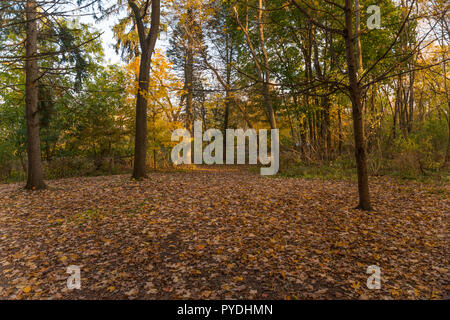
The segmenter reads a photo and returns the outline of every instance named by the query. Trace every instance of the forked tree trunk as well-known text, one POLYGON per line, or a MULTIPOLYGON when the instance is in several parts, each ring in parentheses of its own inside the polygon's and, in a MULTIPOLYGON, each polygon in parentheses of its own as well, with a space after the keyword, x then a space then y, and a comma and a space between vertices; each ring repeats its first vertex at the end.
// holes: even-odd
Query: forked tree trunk
POLYGON ((364 142, 363 119, 361 96, 361 90, 357 75, 355 49, 355 39, 352 32, 352 0, 345 0, 345 22, 346 28, 345 33, 346 57, 348 69, 349 85, 350 93, 352 104, 352 111, 354 131, 355 149, 355 153, 357 168, 359 199, 358 208, 367 211, 372 210, 369 191, 367 166, 366 153, 364 142))
POLYGON ((37 25, 37 9, 35 0, 28 0, 26 6, 26 58, 25 64, 26 80, 26 108, 27 138, 28 168, 26 189, 33 190, 45 189, 46 186, 43 180, 42 171, 41 151, 39 127, 38 106, 38 76, 37 47, 37 38, 38 34, 37 25))
POLYGON ((139 90, 137 94, 136 111, 136 121, 135 144, 133 178, 137 179, 146 178, 147 136, 147 97, 150 74, 151 59, 156 43, 159 31, 160 17, 160 0, 152 0, 151 22, 151 26, 147 35, 146 33, 140 7, 132 0, 127 0, 132 10, 137 25, 141 51, 141 57, 139 75, 139 90))

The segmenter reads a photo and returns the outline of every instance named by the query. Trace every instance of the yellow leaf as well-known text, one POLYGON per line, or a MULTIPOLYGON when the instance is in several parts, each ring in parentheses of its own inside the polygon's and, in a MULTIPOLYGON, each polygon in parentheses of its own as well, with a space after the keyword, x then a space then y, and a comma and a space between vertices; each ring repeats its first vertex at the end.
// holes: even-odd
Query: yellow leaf
POLYGON ((357 264, 357 266, 362 268, 366 266, 365 265, 359 262, 355 263, 357 264))
POLYGON ((24 293, 28 293, 33 289, 29 286, 28 286, 24 288, 23 291, 24 293))
POLYGON ((355 289, 359 289, 360 287, 360 286, 359 282, 356 282, 352 283, 351 287, 355 289))

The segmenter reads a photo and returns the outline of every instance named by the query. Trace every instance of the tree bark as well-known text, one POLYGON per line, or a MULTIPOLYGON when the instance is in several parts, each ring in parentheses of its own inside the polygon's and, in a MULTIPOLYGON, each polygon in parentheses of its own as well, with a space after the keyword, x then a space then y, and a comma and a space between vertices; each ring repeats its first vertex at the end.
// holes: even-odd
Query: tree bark
POLYGON ((360 24, 361 26, 360 19, 361 15, 360 14, 360 5, 359 0, 355 0, 356 27, 355 28, 356 49, 356 69, 359 76, 362 74, 363 65, 362 54, 361 42, 360 33, 361 35, 360 24))
POLYGON ((270 74, 268 54, 266 50, 265 43, 264 31, 263 6, 263 0, 259 0, 259 10, 258 14, 259 34, 261 45, 261 50, 263 54, 264 71, 262 72, 263 76, 263 94, 269 121, 272 130, 277 128, 277 127, 274 109, 273 110, 273 105, 271 95, 270 74))
POLYGON ((147 50, 143 51, 140 62, 139 81, 139 90, 137 95, 136 112, 136 119, 135 146, 134 159, 133 178, 137 179, 146 178, 146 165, 147 143, 147 98, 143 95, 148 91, 150 67, 150 63, 147 50))
POLYGON ((340 157, 342 154, 343 134, 342 136, 342 123, 341 110, 339 107, 338 112, 338 153, 340 157))
MULTIPOLYGON (((321 108, 318 113, 320 115, 319 119, 320 123, 320 133, 319 137, 320 139, 319 144, 322 149, 322 159, 329 160, 331 155, 331 133, 330 128, 331 124, 330 113, 330 100, 328 96, 324 96, 320 98, 321 104, 321 108)), ((318 78, 325 82, 327 80, 325 75, 326 69, 322 70, 319 60, 319 50, 318 45, 316 39, 313 38, 313 45, 314 53, 313 57, 314 61, 314 68, 316 72, 318 78)))
POLYGON ((229 35, 226 35, 226 49, 225 47, 226 53, 226 81, 227 87, 224 89, 226 90, 225 105, 224 115, 223 128, 224 137, 223 142, 223 151, 224 161, 226 161, 226 157, 227 155, 226 150, 227 140, 226 136, 226 131, 229 127, 229 118, 231 106, 231 93, 229 89, 231 86, 231 66, 233 55, 233 47, 232 47, 229 35))
POLYGON ((43 180, 40 139, 38 109, 38 80, 37 41, 38 32, 37 25, 37 8, 35 0, 28 0, 26 4, 26 56, 25 68, 26 76, 26 108, 27 136, 28 168, 26 189, 33 190, 45 189, 46 186, 43 180))
POLYGON ((349 88, 352 105, 352 111, 354 132, 355 148, 355 153, 357 168, 359 199, 359 204, 357 208, 367 211, 372 210, 369 191, 366 152, 364 142, 363 119, 361 96, 361 90, 357 75, 355 49, 355 39, 353 38, 352 27, 352 4, 351 0, 345 0, 345 25, 346 27, 344 36, 346 48, 347 71, 349 79, 349 88))
POLYGON ((133 0, 129 0, 128 2, 133 12, 138 31, 141 51, 141 56, 139 76, 139 89, 137 94, 136 111, 136 124, 135 145, 133 174, 133 178, 137 179, 146 178, 146 172, 147 138, 147 101, 151 61, 152 56, 156 43, 159 31, 160 17, 160 0, 152 0, 151 23, 150 29, 147 36, 145 29, 143 19, 141 15, 141 11, 137 5, 133 0))
POLYGON ((407 127, 408 133, 411 133, 413 128, 414 111, 415 97, 414 85, 415 79, 415 69, 414 71, 415 65, 415 57, 413 57, 412 60, 410 67, 409 82, 409 97, 408 104, 409 110, 408 114, 407 127))
MULTIPOLYGON (((186 129, 190 131, 191 135, 193 135, 193 128, 194 116, 193 111, 193 97, 194 59, 194 42, 190 33, 187 33, 187 42, 185 68, 184 72, 185 74, 186 105, 185 111, 186 113, 186 129)), ((188 7, 187 12, 188 17, 187 22, 188 24, 192 23, 194 18, 193 15, 192 8, 188 7)), ((191 29, 191 25, 187 25, 187 30, 191 29)))
MULTIPOLYGON (((442 47, 442 56, 443 72, 443 76, 444 88, 447 105, 447 111, 446 116, 448 131, 447 142, 447 146, 446 153, 443 165, 444 168, 450 168, 450 101, 447 83, 447 70, 446 66, 447 62, 446 60, 447 54, 447 47, 443 42, 442 47)), ((441 33, 442 31, 442 39, 445 39, 444 34, 444 24, 442 21, 441 33)))

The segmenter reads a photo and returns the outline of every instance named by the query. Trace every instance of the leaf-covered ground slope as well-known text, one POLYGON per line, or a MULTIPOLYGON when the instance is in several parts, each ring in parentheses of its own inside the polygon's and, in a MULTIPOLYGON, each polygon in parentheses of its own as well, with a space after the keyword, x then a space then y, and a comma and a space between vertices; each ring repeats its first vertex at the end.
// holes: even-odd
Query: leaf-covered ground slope
POLYGON ((357 203, 356 185, 351 182, 273 178, 265 178, 246 171, 210 168, 191 172, 151 173, 146 181, 131 181, 128 176, 81 178, 49 181, 49 190, 29 193, 18 184, 0 186, 0 298, 70 299, 230 299, 345 299, 356 298, 439 299, 447 296, 448 284, 448 215, 449 210, 448 189, 416 184, 399 185, 386 180, 372 181, 371 188, 376 212, 363 212, 352 209, 357 203), (81 290, 68 291, 66 267, 70 265, 81 266, 81 290), (381 268, 382 290, 369 290, 366 285, 369 265, 377 265, 381 268))

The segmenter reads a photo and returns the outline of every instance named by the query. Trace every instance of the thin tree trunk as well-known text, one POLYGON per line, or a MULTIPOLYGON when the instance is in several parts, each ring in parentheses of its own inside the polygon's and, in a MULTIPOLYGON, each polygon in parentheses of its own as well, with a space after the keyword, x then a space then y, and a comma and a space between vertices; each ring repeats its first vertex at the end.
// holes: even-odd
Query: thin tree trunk
POLYGON ((28 156, 28 169, 26 189, 34 190, 45 189, 46 186, 43 180, 40 139, 38 109, 38 76, 37 45, 37 38, 38 34, 37 23, 37 8, 35 0, 28 0, 26 6, 26 17, 27 21, 26 26, 26 60, 25 64, 26 80, 26 109, 27 131, 27 136, 28 142, 27 146, 28 156))
MULTIPOLYGON (((447 56, 447 47, 443 42, 442 46, 443 50, 442 54, 443 72, 443 78, 445 94, 446 99, 447 103, 447 110, 446 117, 448 129, 448 135, 447 148, 445 157, 443 165, 444 168, 450 168, 450 102, 448 90, 447 79, 447 70, 446 66, 447 62, 446 60, 447 56)), ((441 27, 442 33, 442 39, 445 39, 444 34, 444 26, 441 27)))
POLYGON ((359 199, 359 204, 357 208, 367 211, 372 210, 369 191, 366 152, 364 142, 363 119, 361 97, 361 90, 357 75, 355 50, 354 49, 355 45, 352 30, 352 5, 351 0, 345 0, 345 23, 346 27, 345 34, 346 56, 348 71, 350 95, 351 96, 355 146, 355 153, 357 168, 359 199))
POLYGON ((261 45, 261 50, 263 54, 263 59, 264 69, 262 73, 264 82, 263 83, 263 94, 269 121, 272 130, 277 128, 277 127, 274 109, 273 110, 273 105, 271 95, 270 74, 268 54, 266 50, 265 43, 264 29, 263 8, 263 0, 259 0, 258 22, 259 26, 258 31, 259 29, 259 34, 261 45))
POLYGON ((447 96, 447 113, 446 117, 448 129, 448 135, 447 140, 448 138, 447 144, 447 148, 443 166, 445 168, 450 168, 450 103, 448 97, 448 93, 447 96))
POLYGON ((231 86, 231 65, 233 54, 233 48, 230 42, 230 37, 226 34, 226 83, 227 87, 225 88, 226 92, 225 105, 224 115, 223 128, 224 137, 223 142, 223 151, 224 161, 226 161, 226 148, 227 142, 226 135, 226 131, 229 127, 229 117, 231 106, 231 93, 229 89, 231 86))
POLYGON ((362 52, 360 34, 361 33, 360 26, 361 25, 360 20, 360 5, 359 0, 355 0, 356 27, 355 28, 356 49, 356 69, 359 77, 361 75, 363 67, 362 52))
POLYGON ((339 107, 338 112, 338 152, 340 157, 342 154, 342 145, 343 141, 342 128, 342 123, 341 110, 339 107))
MULTIPOLYGON (((324 96, 320 98, 321 104, 321 110, 318 111, 318 119, 320 123, 320 132, 319 136, 320 140, 319 145, 321 146, 323 155, 322 159, 329 160, 331 153, 331 132, 330 128, 331 124, 330 113, 330 100, 328 96, 324 96)), ((319 79, 320 79, 326 83, 326 79, 325 75, 326 69, 322 70, 319 61, 319 51, 317 41, 313 38, 314 60, 314 68, 319 79)))
POLYGON ((231 91, 232 90, 230 86, 222 77, 217 69, 208 62, 208 58, 205 53, 201 53, 205 64, 216 76, 216 77, 219 82, 228 93, 230 95, 228 96, 234 103, 234 104, 242 114, 246 123, 249 128, 254 128, 254 126, 251 121, 245 109, 246 108, 242 106, 242 104, 231 91))
MULTIPOLYGON (((194 120, 193 109, 193 89, 194 55, 193 51, 194 47, 192 36, 189 32, 187 35, 187 45, 185 67, 185 72, 186 106, 185 110, 186 114, 186 129, 190 130, 191 136, 193 133, 193 124, 194 120)), ((187 23, 192 23, 193 17, 192 7, 187 9, 188 18, 187 23)), ((190 28, 188 25, 188 31, 190 28)))
MULTIPOLYGON (((244 27, 241 22, 236 8, 234 8, 236 20, 238 24, 244 33, 249 49, 254 61, 258 78, 258 81, 262 83, 262 93, 264 100, 265 110, 272 130, 277 128, 275 114, 270 91, 271 87, 270 80, 270 73, 268 55, 265 46, 264 30, 263 13, 263 0, 259 0, 258 15, 258 28, 260 44, 263 55, 263 65, 261 65, 250 37, 248 27, 248 22, 244 27)), ((248 1, 246 1, 246 8, 248 13, 248 1)))
POLYGON ((415 60, 414 56, 412 60, 412 64, 410 67, 410 74, 409 95, 409 99, 408 104, 409 108, 408 121, 407 125, 408 133, 411 133, 413 126, 414 106, 414 98, 415 94, 414 90, 415 74, 414 67, 415 69, 415 60))

